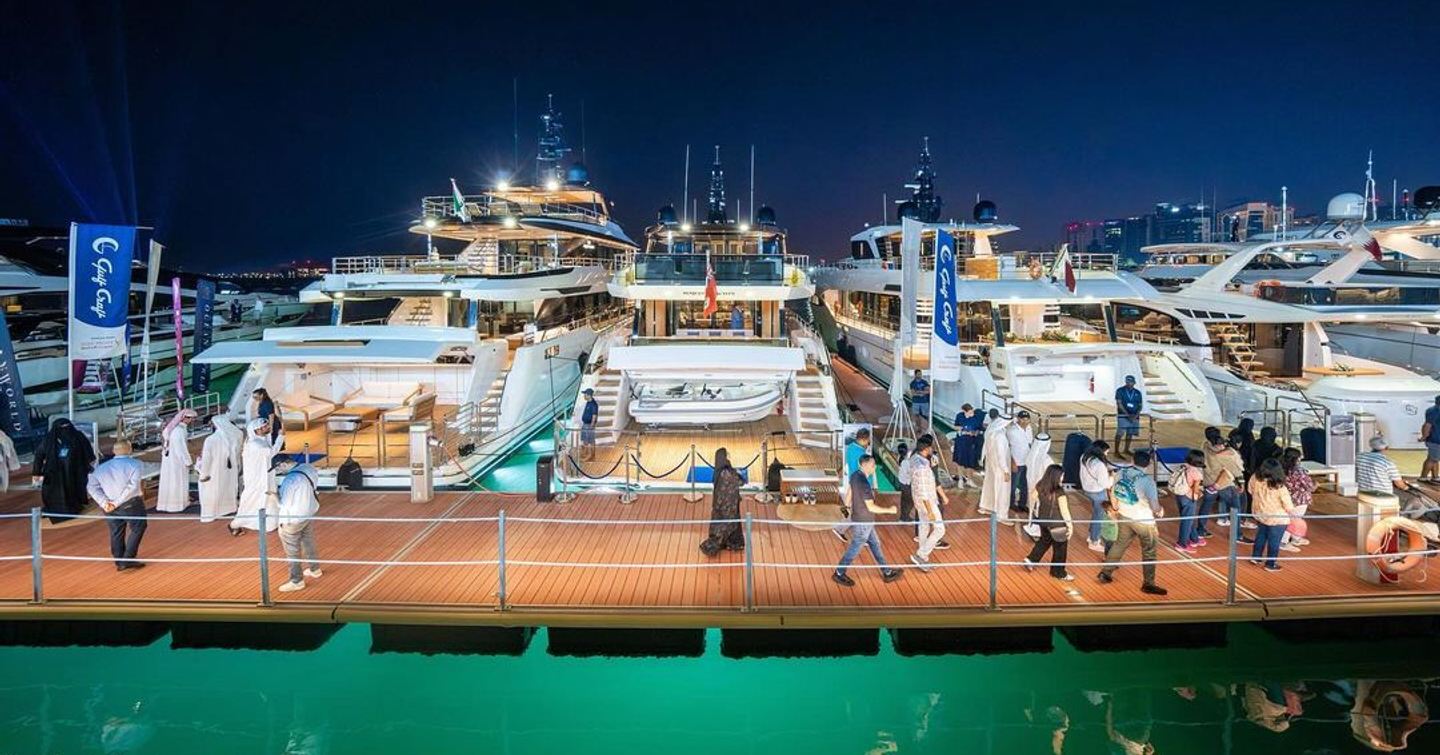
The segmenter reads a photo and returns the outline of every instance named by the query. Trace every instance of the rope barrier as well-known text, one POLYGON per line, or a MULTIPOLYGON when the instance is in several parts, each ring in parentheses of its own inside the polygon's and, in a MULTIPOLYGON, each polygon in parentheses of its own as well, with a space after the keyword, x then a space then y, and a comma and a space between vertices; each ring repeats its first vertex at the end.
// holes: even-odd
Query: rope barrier
POLYGON ((674 467, 665 473, 660 475, 656 475, 645 469, 636 455, 632 454, 632 461, 643 474, 657 480, 666 478, 680 469, 690 462, 689 453, 674 467))
POLYGON ((623 456, 607 471, 597 476, 587 473, 572 454, 567 453, 565 458, 570 462, 573 468, 583 476, 592 480, 602 480, 611 476, 624 460, 623 456))

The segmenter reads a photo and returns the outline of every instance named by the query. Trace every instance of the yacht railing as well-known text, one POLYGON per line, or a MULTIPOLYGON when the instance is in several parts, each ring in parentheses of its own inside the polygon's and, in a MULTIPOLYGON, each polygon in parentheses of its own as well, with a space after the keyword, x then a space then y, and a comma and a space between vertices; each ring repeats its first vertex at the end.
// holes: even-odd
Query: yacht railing
POLYGON ((197 435, 209 429, 206 419, 219 413, 226 404, 218 392, 208 392, 201 394, 193 394, 182 400, 172 394, 161 398, 153 399, 148 402, 124 405, 118 410, 116 435, 128 438, 136 446, 143 447, 160 443, 164 425, 183 409, 192 409, 202 420, 190 425, 190 435, 197 435))
POLYGON ((633 252, 619 256, 618 268, 623 270, 625 284, 702 285, 706 283, 708 271, 712 271, 718 284, 785 285, 800 285, 809 266, 809 255, 787 254, 762 254, 633 252))
MULTIPOLYGON (((471 221, 483 218, 509 218, 540 217, 571 220, 601 225, 606 223, 608 216, 589 205, 554 202, 518 202, 504 199, 488 194, 463 196, 462 200, 471 221)), ((458 219, 453 195, 442 195, 422 198, 422 217, 440 219, 458 219)))
POLYGON ((562 268, 593 266, 612 271, 617 268, 616 258, 605 257, 530 255, 472 253, 451 255, 362 255, 333 258, 331 269, 332 274, 431 274, 508 276, 562 268))
POLYGON ((1152 343, 1160 345, 1181 345, 1181 341, 1177 338, 1139 331, 1126 329, 1117 329, 1116 334, 1118 340, 1140 343, 1152 343))
MULTIPOLYGON (((1014 252, 987 257, 1000 262, 999 279, 1025 279, 1033 277, 1028 266, 1033 262, 1039 263, 1047 275, 1059 255, 1054 252, 1014 252), (1005 266, 1006 261, 1012 261, 1014 266, 1005 266)), ((903 267, 898 256, 884 259, 850 259, 821 264, 821 268, 848 270, 899 270, 903 267)), ((1084 270, 1118 270, 1118 256, 1113 253, 1070 253, 1072 268, 1084 270)), ((965 276, 966 261, 988 258, 966 255, 957 258, 957 271, 961 277, 979 278, 975 275, 965 276)), ((921 271, 933 271, 935 266, 934 254, 922 253, 919 259, 921 271)))

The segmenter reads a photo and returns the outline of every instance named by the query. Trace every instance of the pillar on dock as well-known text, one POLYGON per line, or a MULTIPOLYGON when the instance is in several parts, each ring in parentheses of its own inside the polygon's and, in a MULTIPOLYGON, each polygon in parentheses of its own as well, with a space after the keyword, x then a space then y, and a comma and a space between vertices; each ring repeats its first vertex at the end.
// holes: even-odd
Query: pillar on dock
POLYGON ((1038 627, 1010 627, 994 629, 980 628, 945 629, 888 629, 897 654, 904 656, 947 655, 985 655, 1027 653, 1046 653, 1053 650, 1053 631, 1050 626, 1038 627))
POLYGON ((172 649, 207 649, 212 648, 233 649, 309 651, 319 649, 344 625, 331 623, 279 623, 238 621, 234 622, 176 622, 171 625, 172 649))
POLYGON ((705 632, 704 628, 690 629, 668 629, 664 628, 622 629, 557 628, 547 628, 549 654, 557 656, 602 657, 699 657, 705 653, 705 632))
POLYGON ((170 628, 164 622, 85 620, 14 620, 0 621, 0 646, 62 647, 67 646, 87 646, 136 647, 149 645, 160 639, 170 628))
POLYGON ((1059 631, 1073 647, 1082 652, 1111 651, 1123 651, 1148 649, 1225 647, 1228 627, 1225 623, 1177 623, 1172 624, 1072 626, 1059 627, 1059 631))
POLYGON ((879 653, 879 629, 724 629, 722 633, 721 653, 728 658, 777 657, 833 657, 862 655, 873 656, 879 653))
POLYGON ((522 655, 529 646, 535 630, 529 627, 501 627, 446 625, 410 625, 372 624, 370 628, 372 638, 371 653, 465 654, 470 655, 522 655))

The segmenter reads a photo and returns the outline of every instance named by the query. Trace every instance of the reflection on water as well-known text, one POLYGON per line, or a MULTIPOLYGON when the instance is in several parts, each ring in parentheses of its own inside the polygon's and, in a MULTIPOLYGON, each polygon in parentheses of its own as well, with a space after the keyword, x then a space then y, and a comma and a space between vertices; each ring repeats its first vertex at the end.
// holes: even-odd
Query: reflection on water
POLYGON ((350 625, 316 653, 170 650, 167 639, 147 648, 0 648, 0 753, 290 753, 726 753, 1339 753, 1440 751, 1440 735, 1428 724, 1429 677, 1440 677, 1428 642, 1284 645, 1252 626, 1233 627, 1225 649, 1079 653, 1057 636, 1054 652, 990 657, 899 657, 886 644, 877 658, 731 660, 720 656, 714 632, 706 656, 693 659, 590 659, 548 657, 543 631, 523 657, 371 655, 367 627, 350 625))

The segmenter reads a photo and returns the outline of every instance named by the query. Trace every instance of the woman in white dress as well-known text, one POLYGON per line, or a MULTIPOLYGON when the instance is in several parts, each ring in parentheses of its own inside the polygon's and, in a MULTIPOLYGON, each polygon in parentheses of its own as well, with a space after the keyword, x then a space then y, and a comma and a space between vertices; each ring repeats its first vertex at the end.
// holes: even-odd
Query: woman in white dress
POLYGON ((188 427, 199 415, 192 409, 183 409, 168 422, 162 435, 162 455, 156 511, 168 513, 181 513, 189 506, 189 471, 193 461, 188 448, 188 427))
POLYGON ((204 442, 196 468, 199 481, 200 515, 202 522, 209 522, 219 517, 236 513, 239 480, 241 469, 238 444, 235 439, 236 435, 243 439, 243 434, 235 428, 227 415, 218 415, 211 419, 215 430, 204 442), (226 432, 227 425, 234 433, 226 432))
POLYGON ((256 418, 247 423, 242 460, 243 487, 237 513, 229 526, 233 535, 240 535, 243 529, 258 530, 258 513, 263 507, 267 514, 266 531, 274 531, 278 526, 278 501, 275 491, 275 479, 271 467, 274 447, 271 440, 269 420, 256 418))

